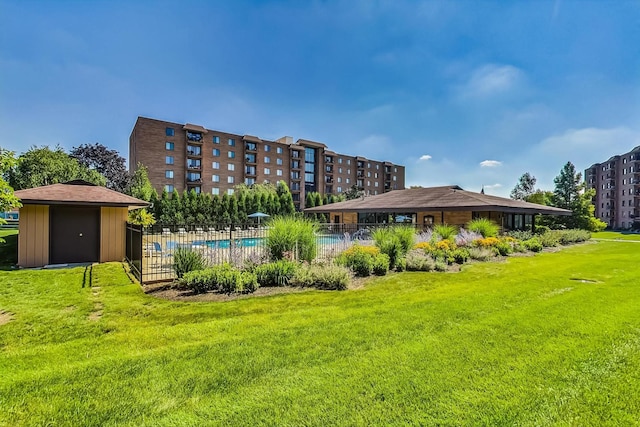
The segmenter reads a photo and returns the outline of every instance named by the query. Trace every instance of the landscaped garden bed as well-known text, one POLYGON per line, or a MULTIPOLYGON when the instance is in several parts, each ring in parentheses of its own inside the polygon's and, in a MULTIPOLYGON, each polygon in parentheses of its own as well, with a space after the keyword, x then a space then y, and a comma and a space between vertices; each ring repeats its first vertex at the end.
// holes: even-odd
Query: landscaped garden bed
POLYGON ((486 219, 471 220, 464 229, 446 225, 437 225, 432 229, 417 233, 413 226, 396 225, 374 229, 369 241, 354 241, 334 257, 317 259, 317 223, 300 217, 280 217, 273 220, 266 238, 266 251, 255 257, 241 258, 241 262, 210 265, 201 252, 185 248, 176 249, 173 266, 177 280, 161 288, 147 287, 146 291, 159 297, 181 300, 199 300, 226 301, 250 295, 261 296, 295 292, 310 288, 326 290, 346 290, 353 287, 353 280, 407 270, 427 272, 458 272, 463 264, 501 260, 509 256, 527 256, 563 245, 583 242, 590 239, 590 233, 582 230, 542 230, 537 234, 521 231, 499 236, 499 226, 486 219))

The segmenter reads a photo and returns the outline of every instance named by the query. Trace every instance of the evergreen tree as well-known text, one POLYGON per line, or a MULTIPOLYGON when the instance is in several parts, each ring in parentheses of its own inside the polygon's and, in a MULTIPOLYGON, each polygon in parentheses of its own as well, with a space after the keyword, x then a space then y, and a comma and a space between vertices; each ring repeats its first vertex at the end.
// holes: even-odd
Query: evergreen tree
POLYGON ((213 195, 211 199, 211 203, 212 221, 215 225, 219 225, 223 222, 222 211, 222 203, 218 195, 213 195))
POLYGON ((230 197, 229 198, 229 214, 230 222, 234 224, 238 224, 239 223, 238 214, 238 206, 236 197, 232 196, 230 197))
POLYGON ((230 209, 230 199, 229 195, 226 193, 222 196, 221 201, 220 208, 221 212, 221 216, 220 218, 222 223, 226 225, 227 225, 231 222, 230 209))
POLYGON ((171 201, 172 212, 173 216, 170 222, 175 225, 184 225, 185 221, 184 222, 183 205, 180 195, 179 191, 173 191, 171 201))
POLYGON ((279 200, 279 209, 278 214, 283 215, 290 215, 295 213, 295 206, 292 195, 285 181, 280 180, 278 183, 276 189, 279 200))
POLYGON ((526 172, 520 177, 519 181, 511 192, 510 197, 516 200, 525 200, 532 195, 535 191, 535 186, 537 179, 528 172, 526 172))

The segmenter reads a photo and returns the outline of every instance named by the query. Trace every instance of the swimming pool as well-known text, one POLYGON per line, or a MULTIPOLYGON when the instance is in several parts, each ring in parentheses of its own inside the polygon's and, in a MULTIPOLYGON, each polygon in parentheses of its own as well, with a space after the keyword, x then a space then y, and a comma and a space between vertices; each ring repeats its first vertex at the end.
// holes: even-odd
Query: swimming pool
MULTIPOLYGON (((261 246, 266 243, 266 238, 240 238, 236 239, 233 239, 234 243, 237 247, 252 247, 261 246)), ((210 248, 218 248, 222 249, 231 247, 231 241, 227 239, 225 240, 209 240, 201 242, 193 242, 194 246, 201 245, 210 248)), ((327 235, 323 235, 321 236, 317 236, 316 240, 319 245, 327 245, 339 243, 343 240, 343 236, 327 235)))

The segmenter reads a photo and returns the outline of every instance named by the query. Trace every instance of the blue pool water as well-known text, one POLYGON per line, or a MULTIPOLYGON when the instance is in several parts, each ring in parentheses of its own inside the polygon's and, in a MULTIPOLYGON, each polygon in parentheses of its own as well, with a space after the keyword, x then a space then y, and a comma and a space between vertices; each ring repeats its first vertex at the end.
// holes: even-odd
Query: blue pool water
MULTIPOLYGON (((259 246, 264 244, 265 238, 242 238, 238 239, 234 239, 235 244, 239 247, 252 247, 259 246)), ((321 245, 334 244, 342 241, 342 236, 317 236, 317 243, 321 245)), ((230 240, 207 240, 205 243, 207 247, 212 248, 230 248, 230 240)))

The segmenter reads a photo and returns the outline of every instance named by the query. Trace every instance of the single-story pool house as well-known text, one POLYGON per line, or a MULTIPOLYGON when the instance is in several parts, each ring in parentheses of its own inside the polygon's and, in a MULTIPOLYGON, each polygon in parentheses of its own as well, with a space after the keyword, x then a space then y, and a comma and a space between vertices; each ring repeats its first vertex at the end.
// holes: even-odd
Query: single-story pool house
POLYGON ((18 265, 22 267, 41 267, 46 265, 97 262, 122 261, 125 257, 126 224, 129 210, 147 206, 148 202, 108 189, 79 180, 16 191, 15 194, 23 205, 20 209, 18 244, 18 265))
POLYGON ((310 214, 327 214, 329 222, 337 224, 376 224, 407 223, 427 227, 438 224, 447 224, 461 226, 476 218, 487 218, 501 226, 503 230, 533 230, 535 226, 534 215, 571 215, 571 211, 563 209, 467 191, 458 186, 444 186, 440 187, 416 188, 401 190, 320 206, 305 209, 304 212, 310 214))

